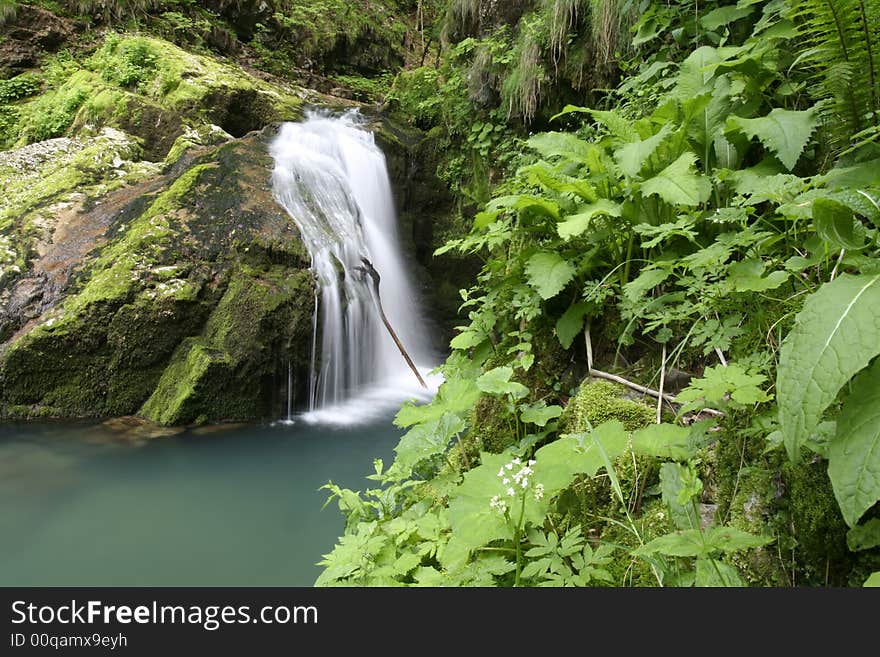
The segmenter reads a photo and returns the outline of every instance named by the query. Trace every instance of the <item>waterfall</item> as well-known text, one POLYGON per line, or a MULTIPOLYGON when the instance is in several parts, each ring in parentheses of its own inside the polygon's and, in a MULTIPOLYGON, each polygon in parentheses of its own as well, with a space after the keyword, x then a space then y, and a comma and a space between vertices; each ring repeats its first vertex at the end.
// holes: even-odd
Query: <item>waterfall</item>
POLYGON ((336 118, 311 112, 302 123, 284 123, 269 148, 275 163, 272 179, 274 196, 296 223, 309 253, 318 288, 313 329, 309 383, 309 412, 302 416, 308 421, 347 424, 365 421, 408 398, 426 396, 381 321, 369 278, 359 271, 362 257, 371 261, 381 276, 380 298, 389 321, 424 377, 435 358, 429 347, 428 330, 422 317, 398 242, 396 215, 384 155, 376 144, 372 133, 360 127, 360 115, 350 112, 336 118))

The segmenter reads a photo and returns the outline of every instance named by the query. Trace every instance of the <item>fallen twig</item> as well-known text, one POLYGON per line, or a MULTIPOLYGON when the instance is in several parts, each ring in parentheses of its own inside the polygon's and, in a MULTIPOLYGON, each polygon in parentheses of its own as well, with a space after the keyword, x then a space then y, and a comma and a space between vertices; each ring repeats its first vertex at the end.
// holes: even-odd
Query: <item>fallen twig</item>
MULTIPOLYGON (((589 372, 590 376, 607 380, 618 383, 637 391, 668 402, 674 404, 680 405, 684 402, 678 402, 674 396, 646 387, 623 378, 619 376, 602 371, 590 368, 589 372)), ((724 417, 724 413, 714 409, 704 408, 700 412, 719 417, 724 417)))

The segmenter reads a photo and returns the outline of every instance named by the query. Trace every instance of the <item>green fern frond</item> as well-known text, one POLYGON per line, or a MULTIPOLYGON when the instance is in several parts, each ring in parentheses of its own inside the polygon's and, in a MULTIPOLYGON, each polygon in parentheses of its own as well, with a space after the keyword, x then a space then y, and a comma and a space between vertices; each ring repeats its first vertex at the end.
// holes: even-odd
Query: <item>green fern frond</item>
POLYGON ((818 100, 828 100, 822 106, 825 123, 833 144, 842 149, 852 135, 880 125, 880 0, 789 0, 789 15, 796 22, 802 46, 796 65, 802 65, 808 70, 811 84, 810 92, 818 100))

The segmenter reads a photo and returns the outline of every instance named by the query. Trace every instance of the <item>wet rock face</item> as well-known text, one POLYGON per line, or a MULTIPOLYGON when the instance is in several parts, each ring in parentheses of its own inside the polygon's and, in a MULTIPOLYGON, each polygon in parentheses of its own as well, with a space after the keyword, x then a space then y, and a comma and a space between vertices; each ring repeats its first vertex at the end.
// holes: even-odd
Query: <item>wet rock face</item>
MULTIPOLYGON (((6 326, 0 347, 0 417, 138 415, 165 424, 274 417, 273 400, 287 376, 287 364, 307 369, 310 350, 313 284, 308 257, 293 222, 275 202, 270 187, 271 160, 266 150, 273 128, 218 145, 189 147, 164 174, 157 165, 141 172, 141 178, 107 191, 97 188, 59 209, 57 193, 40 206, 39 193, 29 213, 42 216, 47 229, 35 240, 23 270, 0 288, 0 317, 6 326)), ((125 166, 117 157, 110 163, 111 171, 125 166)))
POLYGON ((75 23, 71 20, 63 18, 41 8, 22 4, 17 7, 15 19, 0 29, 0 79, 10 77, 25 70, 38 66, 47 52, 56 52, 75 32, 75 23))

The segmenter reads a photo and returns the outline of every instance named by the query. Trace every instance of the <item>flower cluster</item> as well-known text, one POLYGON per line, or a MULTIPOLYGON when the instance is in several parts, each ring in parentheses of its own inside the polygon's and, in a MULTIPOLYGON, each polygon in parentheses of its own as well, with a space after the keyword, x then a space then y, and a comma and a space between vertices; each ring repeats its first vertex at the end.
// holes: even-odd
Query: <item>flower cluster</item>
MULTIPOLYGON (((518 489, 524 491, 529 490, 534 472, 535 460, 529 460, 525 463, 519 458, 514 458, 512 461, 502 466, 498 473, 498 477, 505 488, 505 497, 516 497, 518 489)), ((490 507, 502 514, 506 512, 508 508, 507 502, 502 495, 495 495, 490 502, 490 507)), ((543 484, 532 485, 531 489, 536 501, 540 501, 545 493, 543 484)))

